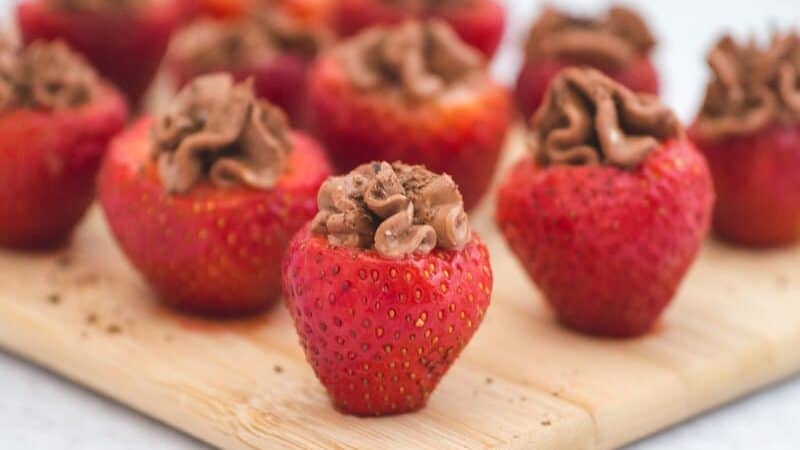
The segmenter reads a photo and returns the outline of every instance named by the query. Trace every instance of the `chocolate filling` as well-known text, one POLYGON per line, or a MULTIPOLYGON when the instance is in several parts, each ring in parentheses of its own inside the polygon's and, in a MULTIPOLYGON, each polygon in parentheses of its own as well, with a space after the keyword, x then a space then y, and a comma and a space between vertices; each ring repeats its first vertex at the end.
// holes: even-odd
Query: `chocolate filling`
POLYGON ((254 14, 238 20, 200 19, 179 33, 174 39, 170 48, 170 56, 182 61, 187 61, 195 73, 199 73, 226 68, 237 68, 248 67, 273 56, 285 53, 291 53, 310 59, 316 55, 326 40, 324 33, 316 31, 310 27, 302 25, 285 14, 274 11, 261 14, 254 14))
POLYGON ((250 81, 234 84, 232 77, 226 74, 200 76, 183 89, 172 102, 167 112, 156 120, 152 132, 154 151, 160 177, 167 191, 182 194, 206 178, 219 187, 242 185, 258 189, 271 188, 284 170, 286 158, 291 148, 286 120, 279 109, 255 97, 250 81))
POLYGON ((753 40, 742 46, 729 36, 725 36, 717 43, 708 56, 708 62, 713 74, 708 84, 704 103, 697 121, 698 131, 708 139, 720 139, 730 136, 751 134, 774 122, 793 123, 800 121, 800 36, 792 33, 784 35, 774 35, 768 48, 759 48, 753 40))
POLYGON ((352 83, 356 88, 364 91, 379 90, 399 92, 407 99, 413 101, 429 100, 438 96, 457 85, 479 77, 485 77, 483 59, 477 51, 463 43, 448 25, 440 21, 409 21, 393 27, 374 27, 363 32, 341 45, 337 52, 352 83))
POLYGON ((655 45, 655 39, 643 19, 633 10, 622 7, 613 7, 600 17, 593 18, 574 16, 547 6, 541 14, 531 29, 526 47, 526 53, 529 58, 555 58, 568 60, 573 63, 595 65, 606 68, 623 68, 635 58, 648 54, 655 45))
POLYGON ((90 102, 99 83, 98 77, 86 61, 79 55, 73 52, 61 41, 48 42, 38 41, 34 42, 26 48, 19 50, 6 39, 0 39, 0 110, 8 110, 18 108, 27 108, 56 110, 76 108, 90 102))
POLYGON ((470 240, 470 230, 461 195, 452 179, 446 175, 437 175, 420 166, 414 166, 398 163, 374 162, 360 166, 345 176, 332 177, 323 184, 318 195, 319 212, 312 223, 312 232, 326 236, 330 245, 368 249, 373 248, 381 255, 390 258, 397 258, 415 253, 428 253, 435 248, 460 249, 470 240))
POLYGON ((543 103, 532 119, 531 149, 541 165, 583 165, 606 164, 627 168, 636 166, 665 139, 682 136, 682 127, 672 111, 660 103, 656 97, 643 94, 636 94, 596 70, 589 68, 570 68, 564 70, 552 81, 543 103))
POLYGON ((128 13, 133 12, 141 8, 142 6, 147 4, 149 0, 46 0, 48 4, 54 9, 77 12, 82 11, 113 13, 128 13))

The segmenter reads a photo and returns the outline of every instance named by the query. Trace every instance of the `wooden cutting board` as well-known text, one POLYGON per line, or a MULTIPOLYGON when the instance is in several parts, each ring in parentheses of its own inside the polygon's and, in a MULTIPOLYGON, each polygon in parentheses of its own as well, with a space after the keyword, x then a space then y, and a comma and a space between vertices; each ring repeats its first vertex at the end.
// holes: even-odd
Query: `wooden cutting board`
MULTIPOLYGON (((800 248, 760 252, 737 249, 709 241, 664 320, 650 336, 634 340, 605 340, 580 336, 559 327, 491 224, 492 201, 486 201, 472 220, 490 246, 496 279, 493 301, 481 329, 430 399, 429 407, 418 413, 379 419, 355 419, 335 412, 304 358, 288 315, 282 306, 253 319, 218 322, 179 315, 159 306, 148 289, 116 249, 98 210, 93 210, 70 247, 56 253, 32 254, 0 251, 0 344, 5 348, 214 445, 225 449, 320 448, 446 448, 607 449, 617 447, 800 370, 800 248)), ((516 132, 504 167, 521 151, 516 132)))

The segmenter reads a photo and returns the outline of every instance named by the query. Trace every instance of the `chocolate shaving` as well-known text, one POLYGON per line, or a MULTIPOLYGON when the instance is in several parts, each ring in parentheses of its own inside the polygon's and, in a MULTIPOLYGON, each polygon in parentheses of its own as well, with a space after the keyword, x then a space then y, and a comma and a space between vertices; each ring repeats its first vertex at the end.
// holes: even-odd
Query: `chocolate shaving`
POLYGON ((56 110, 76 108, 90 102, 99 83, 98 77, 85 60, 79 55, 73 52, 61 41, 48 42, 40 41, 34 42, 25 49, 19 50, 6 39, 0 39, 0 110, 7 110, 17 108, 30 108, 56 110))
POLYGON ((713 74, 708 84, 705 99, 697 121, 698 130, 705 138, 714 140, 731 136, 751 134, 774 122, 794 123, 800 120, 800 36, 794 33, 783 35, 775 34, 767 48, 761 48, 752 40, 741 46, 730 36, 722 37, 709 54, 708 62, 713 74))
POLYGON ((360 166, 347 175, 331 178, 323 184, 318 195, 319 212, 312 223, 312 232, 326 236, 330 245, 357 248, 373 248, 381 255, 390 258, 397 258, 415 253, 428 253, 435 248, 462 248, 470 238, 470 230, 462 199, 457 187, 448 175, 436 175, 420 166, 412 166, 399 163, 374 162, 360 166))
POLYGON ((542 105, 532 119, 531 149, 540 165, 584 165, 607 164, 627 168, 636 166, 666 138, 682 136, 682 127, 672 111, 660 103, 656 97, 643 94, 636 94, 596 70, 589 68, 570 68, 562 71, 552 82, 542 105))
POLYGON ((280 110, 266 102, 256 99, 250 81, 234 84, 232 77, 226 74, 200 76, 183 89, 173 101, 168 111, 157 119, 153 127, 154 152, 161 180, 167 190, 172 193, 183 193, 205 178, 220 187, 242 185, 258 189, 271 188, 282 173, 290 147, 286 118, 280 110))
POLYGON ((594 65, 607 68, 617 68, 624 67, 637 57, 648 54, 655 45, 655 39, 643 19, 633 10, 622 7, 613 7, 600 17, 594 18, 573 16, 551 7, 546 7, 530 31, 526 47, 526 53, 529 58, 556 58, 569 60, 574 63, 594 65))
POLYGON ((394 27, 374 27, 345 42, 338 50, 338 54, 353 85, 360 90, 381 90, 398 91, 408 99, 414 101, 428 100, 442 94, 455 85, 462 83, 474 75, 482 75, 483 59, 479 53, 462 42, 448 25, 440 21, 425 22, 409 21, 394 27))

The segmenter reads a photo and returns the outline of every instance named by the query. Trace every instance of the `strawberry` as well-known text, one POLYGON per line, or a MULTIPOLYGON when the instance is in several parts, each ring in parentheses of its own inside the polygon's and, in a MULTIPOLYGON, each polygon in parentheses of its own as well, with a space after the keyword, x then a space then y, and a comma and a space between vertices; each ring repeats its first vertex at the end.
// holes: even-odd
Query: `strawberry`
MULTIPOLYGON (((127 96, 132 105, 139 104, 159 66, 171 33, 189 15, 190 3, 186 0, 171 0, 144 2, 144 6, 132 11, 108 11, 103 9, 60 7, 57 2, 46 0, 25 0, 17 6, 17 19, 22 38, 26 44, 39 39, 49 40, 59 38, 65 40, 75 49, 84 54, 100 73, 116 84, 127 96)), ((67 5, 73 2, 63 2, 67 5)))
POLYGON ((800 100, 800 89, 796 74, 800 72, 800 33, 774 34, 768 48, 758 48, 753 41, 741 45, 728 36, 722 37, 710 52, 708 60, 712 72, 703 106, 688 133, 706 157, 713 176, 717 197, 713 217, 713 226, 717 235, 734 243, 759 247, 787 245, 800 240, 800 100))
POLYGON ((348 176, 331 179, 320 190, 320 212, 314 222, 300 231, 292 240, 283 262, 283 279, 287 306, 292 316, 308 360, 336 407, 343 412, 360 416, 404 413, 422 408, 441 379, 476 331, 489 305, 493 279, 487 250, 477 235, 469 231, 462 205, 445 207, 435 202, 461 199, 450 192, 430 190, 433 186, 454 185, 449 177, 434 177, 424 169, 397 164, 391 166, 395 171, 410 170, 414 174, 400 181, 385 181, 376 188, 369 179, 375 173, 378 180, 390 164, 375 163, 359 167, 348 176), (429 215, 458 218, 460 242, 447 244, 446 234, 429 215), (341 220, 358 222, 358 217, 367 217, 367 223, 349 226, 365 240, 358 242, 342 234, 341 220), (378 203, 394 205, 391 212, 352 205, 364 203, 372 205, 369 196, 378 197, 378 203), (393 228, 399 221, 413 217, 413 225, 408 228, 393 228), (413 241, 419 245, 406 247, 402 255, 395 251, 413 241), (395 236, 399 243, 387 244, 395 236), (326 207, 343 214, 331 214, 326 207), (373 220, 384 220, 377 227, 373 220), (421 242, 413 239, 426 236, 421 242), (342 192, 349 200, 341 199, 342 192))
POLYGON ((565 325, 586 333, 620 337, 640 335, 650 329, 674 295, 679 283, 695 258, 707 230, 713 196, 710 176, 703 157, 681 133, 674 115, 652 98, 636 95, 591 69, 569 69, 554 80, 544 104, 534 117, 531 143, 535 157, 526 157, 513 168, 499 190, 496 221, 508 243, 559 318, 565 325), (611 135, 624 145, 607 146, 611 135), (628 136, 634 130, 642 135, 628 136))
POLYGON ((308 71, 315 56, 327 40, 328 35, 312 26, 294 19, 277 9, 264 14, 255 14, 235 20, 222 20, 200 19, 179 32, 172 41, 167 58, 167 65, 177 85, 183 86, 196 76, 210 73, 229 72, 237 81, 252 78, 256 95, 282 108, 289 117, 292 124, 299 127, 306 123, 307 83, 308 71))
POLYGON ((695 128, 690 129, 690 135, 706 158, 714 178, 714 185, 717 195, 713 217, 713 228, 717 235, 732 242, 756 247, 778 246, 791 244, 800 240, 800 125, 785 125, 775 124, 750 135, 730 137, 722 140, 708 140, 695 128))
MULTIPOLYGON (((441 92, 417 98, 408 93, 424 78, 436 79, 435 68, 423 69, 423 73, 413 73, 404 81, 386 81, 374 87, 360 87, 354 77, 360 77, 350 65, 361 64, 348 58, 370 58, 369 40, 378 34, 399 40, 423 37, 433 28, 440 30, 447 26, 441 23, 424 23, 410 22, 396 27, 371 29, 353 38, 321 57, 309 75, 309 111, 312 127, 328 149, 334 163, 342 172, 374 159, 423 164, 435 172, 445 172, 451 175, 460 187, 467 209, 472 208, 487 190, 497 163, 511 119, 511 103, 507 90, 489 78, 483 67, 474 62, 477 55, 468 48, 458 43, 448 30, 435 32, 446 34, 447 45, 459 48, 448 67, 463 68, 465 74, 462 79, 448 81, 443 77, 441 92)), ((411 45, 409 52, 418 51, 411 45)))
POLYGON ((25 64, 16 59, 26 57, 0 50, 4 63, 0 71, 0 90, 4 91, 0 113, 0 226, 0 245, 22 248, 49 248, 63 243, 83 216, 94 198, 94 180, 107 144, 113 135, 123 128, 127 117, 126 105, 121 95, 108 84, 96 79, 85 63, 60 44, 37 43, 23 51, 30 62, 36 53, 53 68, 52 73, 33 62, 28 68, 12 67, 25 64), (55 104, 55 96, 42 99, 10 100, 9 91, 30 93, 45 86, 57 86, 54 92, 65 91, 63 95, 70 96, 69 90, 87 89, 96 85, 90 98, 79 106, 55 104), (59 73, 72 73, 72 78, 58 79, 59 73), (49 99, 51 105, 40 104, 49 99))
MULTIPOLYGON (((269 187, 261 187, 219 184, 211 179, 201 179, 189 187, 174 185, 161 169, 162 159, 154 158, 154 144, 151 137, 154 119, 144 118, 113 141, 102 168, 99 181, 99 195, 108 222, 121 247, 134 265, 166 303, 185 311, 214 315, 238 315, 260 310, 272 304, 280 295, 280 260, 292 234, 316 213, 315 197, 317 189, 330 172, 324 153, 313 140, 298 132, 288 133, 290 147, 279 175, 269 187)), ((225 92, 228 88, 211 86, 214 92, 225 92)), ((213 108, 200 113, 213 117, 213 108)), ((237 151, 235 146, 225 151, 237 151)))
POLYGON ((550 81, 564 68, 576 66, 592 66, 633 91, 657 95, 659 91, 659 81, 658 74, 648 55, 656 43, 643 19, 634 11, 623 7, 613 7, 603 14, 596 17, 577 17, 547 6, 531 28, 525 52, 525 60, 516 82, 515 95, 516 104, 523 117, 528 118, 536 111, 544 98, 550 81))
POLYGON ((473 0, 466 2, 454 2, 450 5, 445 2, 418 2, 407 1, 395 2, 387 0, 340 0, 333 9, 334 26, 342 37, 349 37, 372 25, 397 23, 412 18, 427 19, 434 18, 441 19, 449 24, 464 42, 479 50, 489 59, 493 56, 501 40, 505 25, 505 12, 503 7, 497 0, 473 0))

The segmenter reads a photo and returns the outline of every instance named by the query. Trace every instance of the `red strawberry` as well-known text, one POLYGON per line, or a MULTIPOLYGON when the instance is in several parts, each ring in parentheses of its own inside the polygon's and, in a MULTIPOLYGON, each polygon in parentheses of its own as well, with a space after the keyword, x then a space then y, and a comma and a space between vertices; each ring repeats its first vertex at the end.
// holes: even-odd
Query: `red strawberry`
POLYGON ((589 66, 597 69, 633 91, 657 95, 659 90, 658 75, 648 55, 656 43, 644 20, 633 10, 622 7, 612 7, 607 11, 594 17, 580 17, 546 6, 531 28, 525 50, 525 61, 517 80, 515 95, 517 105, 525 118, 529 118, 538 108, 544 97, 550 82, 564 67, 589 66))
MULTIPOLYGON (((239 185, 220 186, 202 178, 183 192, 169 192, 161 167, 163 154, 159 154, 158 166, 154 157, 154 143, 151 137, 152 119, 143 119, 114 141, 102 168, 99 184, 100 199, 110 226, 123 250, 164 301, 183 310, 213 315, 237 315, 261 309, 273 303, 280 296, 280 260, 292 234, 316 213, 316 190, 331 171, 321 149, 309 138, 299 133, 288 135, 290 148, 281 171, 271 187, 261 188, 239 185)), ((200 113, 212 125, 208 132, 218 127, 219 110, 209 108, 200 113)), ((228 148, 222 152, 234 152, 254 137, 244 130, 245 140, 228 148)), ((235 105, 230 105, 221 112, 236 117, 235 105)), ((163 121, 182 122, 184 117, 166 116, 163 121)), ((203 160, 208 165, 214 153, 206 153, 203 160)), ((193 134, 195 141, 203 139, 204 133, 193 134)), ((218 89, 212 86, 213 93, 225 92, 225 87, 218 89)), ((222 167, 215 163, 209 170, 222 167)))
POLYGON ((106 87, 96 100, 75 110, 48 111, 29 109, 20 109, 0 114, 0 180, 4 180, 0 188, 0 245, 27 248, 49 247, 63 242, 83 216, 94 197, 94 178, 108 142, 114 134, 123 128, 127 115, 124 99, 110 87, 106 87))
MULTIPOLYGON (((564 68, 583 65, 578 62, 573 62, 550 59, 527 59, 518 77, 514 94, 517 107, 525 118, 530 118, 542 103, 551 80, 564 68)), ((633 91, 658 95, 659 91, 659 79, 658 74, 649 57, 642 57, 621 68, 600 68, 605 74, 633 91)))
POLYGON ((634 336, 646 332, 671 300, 681 280, 697 254, 706 230, 712 195, 709 176, 704 160, 688 141, 672 141, 652 153, 642 165, 632 172, 610 167, 568 167, 539 168, 532 159, 526 159, 515 166, 500 191, 496 220, 509 244, 564 323, 584 332, 612 336, 634 336))
POLYGON ((299 127, 306 124, 307 84, 307 75, 314 57, 328 39, 327 34, 277 11, 271 12, 234 20, 219 20, 201 19, 187 27, 174 37, 168 53, 167 64, 177 85, 182 87, 197 76, 211 73, 224 72, 229 73, 237 80, 241 81, 252 78, 256 95, 282 108, 289 117, 292 124, 299 127))
POLYGON ((533 118, 532 150, 537 158, 526 158, 514 167, 499 190, 496 220, 507 241, 563 324, 587 333, 622 337, 642 334, 650 328, 673 297, 680 282, 696 256, 708 227, 713 194, 710 176, 703 157, 683 135, 676 117, 653 98, 634 94, 592 69, 567 69, 553 81, 545 103, 533 118))
POLYGON ((705 139, 694 127, 690 130, 690 135, 707 160, 713 176, 717 199, 714 209, 713 222, 714 230, 719 236, 737 243, 755 246, 773 246, 790 244, 800 239, 800 126, 775 124, 752 134, 743 136, 734 136, 717 141, 705 139))
POLYGON ((462 250, 436 250, 426 255, 417 255, 397 260, 383 258, 373 250, 333 247, 322 237, 313 235, 306 227, 293 239, 284 262, 284 282, 288 307, 294 319, 302 345, 316 374, 329 393, 335 406, 344 412, 360 415, 382 415, 413 411, 424 407, 430 394, 477 329, 489 304, 492 280, 488 251, 476 235, 462 250))
MULTIPOLYGON (((375 159, 423 164, 435 172, 445 172, 451 175, 460 187, 467 209, 473 207, 486 191, 493 175, 511 118, 511 106, 507 90, 487 77, 465 82, 463 96, 455 91, 423 100, 402 100, 401 88, 363 89, 356 87, 340 56, 346 49, 361 45, 358 41, 376 30, 370 30, 320 59, 310 74, 309 86, 310 114, 313 127, 326 146, 334 163, 340 171, 346 171, 358 165, 375 159)), ((419 25, 408 23, 382 32, 393 34, 405 33, 406 27, 419 25)))
POLYGON ((108 142, 112 136, 123 128, 127 117, 126 105, 120 94, 107 83, 99 79, 84 60, 60 42, 38 42, 20 50, 4 40, 0 39, 0 117, 0 239, 0 245, 24 248, 45 248, 63 243, 83 216, 94 197, 95 177, 108 142))
POLYGON ((689 134, 708 160, 718 197, 714 208, 713 225, 718 235, 735 243, 754 246, 771 246, 786 245, 800 240, 800 100, 800 86, 797 82, 797 75, 800 71, 800 33, 773 34, 769 47, 757 47, 752 40, 741 44, 729 36, 723 36, 712 49, 707 58, 712 73, 707 88, 704 102, 689 134))
POLYGON ((39 39, 50 40, 58 38, 65 40, 75 49, 84 54, 100 73, 118 85, 133 105, 137 105, 148 87, 160 63, 172 31, 186 18, 190 8, 189 1, 179 0, 151 1, 134 12, 110 12, 83 10, 72 11, 53 6, 56 2, 41 0, 26 0, 17 6, 17 18, 21 34, 25 44, 39 39))
POLYGON ((502 37, 505 25, 505 13, 502 5, 494 0, 473 0, 464 4, 441 6, 418 6, 420 2, 393 2, 385 0, 341 0, 336 5, 333 12, 335 27, 340 35, 347 37, 355 34, 363 29, 374 25, 398 23, 411 18, 438 18, 450 24, 464 42, 481 51, 485 56, 490 57, 495 53, 502 37))

